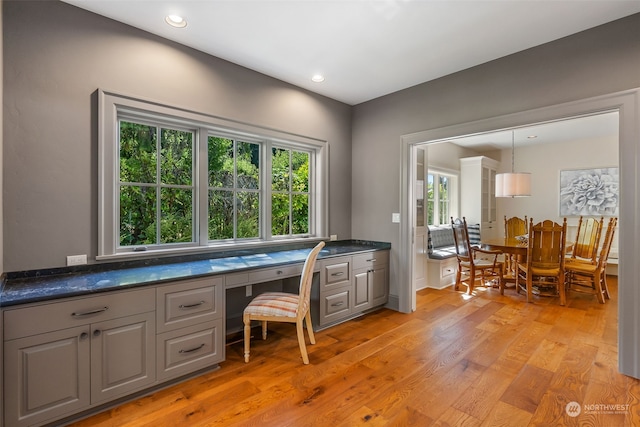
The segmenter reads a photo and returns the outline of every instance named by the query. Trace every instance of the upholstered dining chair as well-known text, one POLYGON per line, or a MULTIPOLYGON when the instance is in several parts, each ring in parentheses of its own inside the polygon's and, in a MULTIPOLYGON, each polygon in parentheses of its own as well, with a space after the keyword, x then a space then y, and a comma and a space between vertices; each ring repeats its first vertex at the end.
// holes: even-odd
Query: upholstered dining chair
POLYGON ((599 302, 604 304, 606 299, 610 299, 606 277, 606 270, 607 262, 617 222, 617 218, 611 218, 608 223, 607 229, 597 262, 593 264, 589 262, 567 262, 565 265, 565 282, 567 290, 572 291, 591 293, 595 294, 599 302))
MULTIPOLYGON (((524 219, 517 217, 512 217, 508 219, 506 215, 504 217, 505 238, 515 238, 519 236, 527 235, 528 231, 527 217, 525 214, 524 219)), ((515 278, 517 262, 521 261, 514 255, 505 254, 505 267, 515 278)))
POLYGON ((534 291, 537 295, 554 296, 559 296, 561 306, 566 304, 564 273, 566 234, 567 223, 565 217, 561 225, 550 220, 546 220, 533 225, 533 219, 530 219, 527 255, 526 262, 518 263, 518 274, 516 278, 516 289, 519 294, 521 289, 526 291, 527 297, 527 302, 532 302, 534 291))
POLYGON ((593 217, 584 218, 580 215, 575 242, 571 249, 571 253, 565 261, 567 265, 574 262, 586 262, 595 265, 597 262, 597 258, 601 235, 604 223, 604 217, 601 217, 599 221, 593 217))
POLYGON ((503 270, 503 263, 497 260, 502 251, 486 250, 475 246, 471 246, 467 227, 466 218, 454 219, 452 216, 451 221, 458 264, 454 289, 458 290, 460 284, 466 282, 468 288, 467 294, 471 294, 474 288, 476 279, 476 272, 479 272, 482 283, 486 283, 489 280, 497 280, 501 295, 504 293, 503 270), (477 254, 484 254, 484 258, 478 258, 477 254), (467 279, 462 279, 464 274, 467 279))
POLYGON ((301 276, 298 294, 279 292, 268 292, 258 295, 248 304, 243 313, 244 333, 244 353, 245 363, 249 362, 251 330, 251 320, 260 321, 262 326, 262 337, 265 341, 267 337, 267 322, 284 322, 296 324, 297 336, 300 350, 304 364, 309 364, 309 360, 305 342, 303 322, 305 322, 308 335, 311 344, 316 344, 310 314, 310 297, 314 267, 318 256, 325 243, 321 241, 311 251, 306 258, 301 276))

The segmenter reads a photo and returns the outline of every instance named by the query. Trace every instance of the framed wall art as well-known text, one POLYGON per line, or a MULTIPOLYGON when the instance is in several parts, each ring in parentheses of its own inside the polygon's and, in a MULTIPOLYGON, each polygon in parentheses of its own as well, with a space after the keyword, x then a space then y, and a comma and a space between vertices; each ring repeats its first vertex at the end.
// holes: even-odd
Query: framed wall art
POLYGON ((559 199, 560 209, 560 216, 618 216, 619 186, 619 170, 616 166, 607 168, 600 168, 569 170, 560 170, 560 194, 559 199))

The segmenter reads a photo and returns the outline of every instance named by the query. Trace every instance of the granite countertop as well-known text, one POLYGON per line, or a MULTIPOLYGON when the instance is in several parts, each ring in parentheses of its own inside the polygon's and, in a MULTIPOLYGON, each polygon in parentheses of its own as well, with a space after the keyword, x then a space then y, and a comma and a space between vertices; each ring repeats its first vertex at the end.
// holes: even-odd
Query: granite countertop
MULTIPOLYGON (((110 263, 92 264, 80 267, 11 273, 7 274, 0 286, 0 307, 8 306, 116 290, 180 279, 192 278, 303 262, 315 243, 297 244, 250 250, 225 251, 206 255, 184 256, 169 258, 110 263)), ((390 249, 390 243, 354 240, 328 242, 320 253, 318 259, 376 250, 390 249)))

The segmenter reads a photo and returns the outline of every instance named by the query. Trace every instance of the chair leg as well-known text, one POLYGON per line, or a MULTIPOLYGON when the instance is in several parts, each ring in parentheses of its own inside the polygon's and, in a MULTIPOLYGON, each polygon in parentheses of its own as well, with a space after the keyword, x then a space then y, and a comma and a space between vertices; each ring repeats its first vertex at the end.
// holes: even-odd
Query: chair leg
POLYGON ((262 339, 265 340, 267 339, 267 321, 262 321, 262 339))
POLYGON ((310 311, 307 311, 306 316, 305 314, 307 332, 309 336, 310 341, 311 345, 316 343, 313 329, 311 321, 310 311))
POLYGON ((309 360, 306 348, 303 326, 303 319, 300 317, 296 323, 297 334, 300 350, 304 364, 309 364, 309 360))
POLYGON ((475 271, 472 267, 470 270, 469 277, 469 283, 467 293, 469 295, 471 295, 474 288, 475 282, 475 271))
POLYGON ((248 316, 244 316, 243 320, 244 324, 244 355, 245 363, 249 363, 250 345, 251 327, 250 325, 251 321, 249 317, 248 316))
POLYGON ((603 269, 601 281, 602 285, 602 289, 604 296, 605 299, 610 299, 610 295, 609 293, 606 275, 606 273, 603 269))
POLYGON ((605 302, 605 297, 601 278, 597 276, 593 276, 593 282, 597 299, 599 303, 604 304, 605 302))
POLYGON ((566 288, 564 284, 565 282, 564 274, 561 273, 558 277, 558 280, 557 284, 560 297, 560 305, 565 307, 566 303, 566 288))

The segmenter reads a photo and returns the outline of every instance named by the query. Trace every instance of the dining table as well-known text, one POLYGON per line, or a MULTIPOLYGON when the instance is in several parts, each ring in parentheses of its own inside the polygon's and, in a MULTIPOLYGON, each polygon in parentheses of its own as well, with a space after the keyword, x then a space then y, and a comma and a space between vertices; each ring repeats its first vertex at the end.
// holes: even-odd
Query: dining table
MULTIPOLYGON (((490 250, 499 250, 506 254, 513 255, 516 260, 522 260, 526 259, 528 247, 527 241, 521 240, 514 238, 499 237, 497 238, 493 238, 481 239, 480 243, 483 248, 490 250)), ((517 278, 516 263, 513 263, 513 268, 505 272, 502 279, 506 282, 511 282, 516 283, 517 278)))

